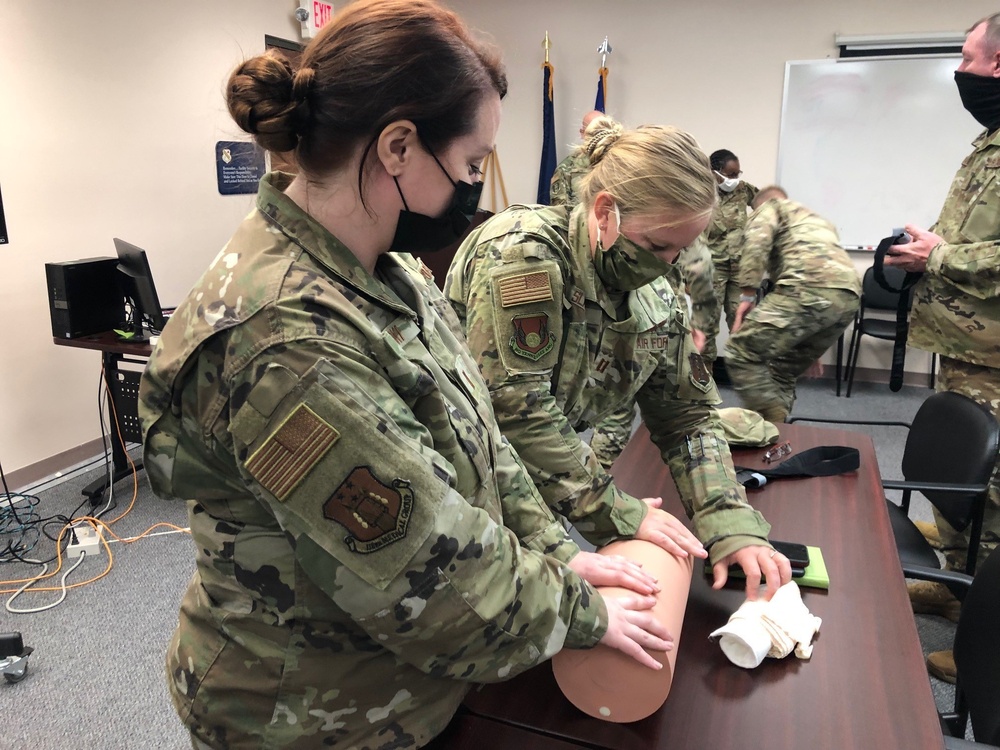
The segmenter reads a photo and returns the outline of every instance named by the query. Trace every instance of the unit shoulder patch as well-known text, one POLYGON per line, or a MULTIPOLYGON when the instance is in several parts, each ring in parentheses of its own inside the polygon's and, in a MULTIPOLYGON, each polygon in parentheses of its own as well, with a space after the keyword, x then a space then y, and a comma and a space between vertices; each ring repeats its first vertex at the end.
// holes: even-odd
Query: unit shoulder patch
POLYGON ((703 389, 707 388, 712 382, 711 376, 701 354, 695 352, 689 355, 692 382, 703 389))
POLYGON ((364 554, 374 552, 405 537, 413 508, 414 494, 408 481, 396 477, 389 486, 379 480, 368 466, 356 466, 323 505, 324 516, 344 527, 348 532, 345 542, 352 551, 364 554))
POLYGON ((543 313, 528 315, 516 316, 512 319, 514 334, 511 338, 509 344, 513 352, 518 355, 536 362, 553 349, 554 345, 554 336, 549 330, 548 315, 543 313))
POLYGON ((292 491, 340 437, 339 432, 304 404, 299 404, 295 409, 248 459, 246 463, 247 470, 263 487, 280 501, 286 500, 292 491))

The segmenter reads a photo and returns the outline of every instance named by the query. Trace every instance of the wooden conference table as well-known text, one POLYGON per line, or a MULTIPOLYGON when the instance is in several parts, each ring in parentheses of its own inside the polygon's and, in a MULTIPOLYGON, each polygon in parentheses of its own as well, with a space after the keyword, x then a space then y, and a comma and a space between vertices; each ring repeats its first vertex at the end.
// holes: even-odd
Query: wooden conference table
MULTIPOLYGON (((53 341, 56 345, 100 351, 102 355, 103 375, 106 386, 108 407, 111 417, 112 433, 109 437, 112 454, 112 483, 131 475, 132 469, 125 452, 124 442, 142 442, 141 428, 137 411, 140 370, 122 369, 119 365, 126 363, 144 366, 153 350, 149 343, 122 340, 113 330, 71 339, 54 337, 53 341)), ((100 478, 87 485, 81 493, 97 503, 107 488, 107 478, 100 478)), ((134 461, 136 471, 142 468, 142 461, 134 461)))
MULTIPOLYGON (((476 729, 474 743, 459 742, 450 746, 480 750, 504 747, 501 727, 520 730, 521 748, 605 748, 612 750, 759 748, 774 750, 812 748, 943 748, 942 734, 883 499, 873 444, 865 434, 793 424, 781 426, 782 439, 790 439, 794 453, 817 445, 845 445, 859 448, 862 463, 857 473, 826 478, 780 479, 747 494, 772 525, 772 538, 822 547, 831 582, 829 592, 803 587, 803 601, 823 622, 811 660, 769 659, 752 671, 733 666, 707 634, 724 623, 745 598, 741 586, 712 591, 698 563, 685 615, 671 691, 662 709, 646 719, 630 724, 606 723, 583 714, 561 695, 548 662, 507 682, 475 688, 463 704, 471 715, 463 726, 476 729), (496 728, 495 743, 483 726, 496 728)), ((612 470, 620 487, 639 497, 662 495, 665 509, 684 518, 673 481, 645 429, 641 427, 612 470)), ((733 451, 737 465, 759 468, 763 449, 733 451)))

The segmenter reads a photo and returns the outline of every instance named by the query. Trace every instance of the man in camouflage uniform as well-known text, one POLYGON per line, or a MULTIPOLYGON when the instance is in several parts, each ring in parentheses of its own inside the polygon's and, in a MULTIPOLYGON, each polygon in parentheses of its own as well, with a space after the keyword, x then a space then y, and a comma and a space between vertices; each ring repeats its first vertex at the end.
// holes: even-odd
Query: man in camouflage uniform
MULTIPOLYGON (((893 247, 885 263, 924 275, 914 289, 908 344, 939 354, 940 361, 935 390, 955 391, 978 401, 1000 419, 1000 281, 1000 169, 1000 119, 996 115, 1000 98, 1000 14, 994 14, 971 27, 963 47, 963 59, 954 76, 965 108, 986 128, 957 172, 938 219, 929 232, 911 225, 906 228, 913 242, 893 247)), ((959 603, 944 586, 922 582, 909 585, 914 611, 941 614, 957 620, 959 603)), ((978 562, 982 562, 1000 541, 1000 476, 993 474, 983 523, 978 562)), ((970 530, 957 531, 935 510, 935 517, 948 568, 964 571, 970 530)), ((932 653, 927 659, 930 672, 943 679, 954 681, 955 671, 952 651, 932 653)))
POLYGON ((563 647, 591 647, 607 630, 607 605, 594 589, 563 564, 580 551, 531 485, 523 466, 499 432, 487 389, 465 347, 458 321, 423 267, 405 255, 383 254, 371 276, 351 252, 282 193, 289 176, 269 175, 261 182, 256 211, 250 215, 166 326, 140 383, 145 466, 154 491, 162 497, 187 501, 198 558, 167 658, 170 693, 197 747, 320 747, 419 748, 445 727, 472 683, 506 679, 543 661, 563 647))
MULTIPOLYGON (((579 180, 589 172, 591 167, 588 155, 581 147, 577 145, 567 157, 558 164, 553 173, 550 184, 550 205, 564 205, 572 207, 579 201, 579 191, 578 186, 579 180)), ((596 109, 584 115, 579 133, 582 139, 588 126, 595 118, 604 114, 596 109)))
MULTIPOLYGON (((736 281, 739 264, 740 241, 749 213, 748 208, 758 188, 742 179, 732 190, 727 191, 720 188, 718 201, 711 220, 703 235, 713 259, 715 297, 725 314, 728 327, 732 331, 736 310, 739 304, 740 288, 736 281)), ((703 330, 707 339, 703 355, 710 371, 717 357, 716 339, 721 327, 720 314, 716 313, 712 328, 703 330)), ((720 166, 713 163, 713 169, 726 171, 722 173, 728 178, 739 179, 739 162, 733 157, 720 166)))
POLYGON ((669 267, 666 279, 661 262, 647 268, 642 257, 631 258, 637 274, 648 273, 647 281, 633 292, 609 291, 595 274, 585 208, 513 206, 482 224, 462 243, 446 279, 445 293, 464 324, 470 347, 487 383, 501 430, 516 450, 546 502, 569 521, 592 543, 600 546, 616 538, 635 536, 650 509, 644 502, 619 490, 578 435, 624 405, 638 402, 646 425, 670 470, 698 538, 707 546, 713 564, 744 547, 767 545, 768 524, 748 503, 737 478, 714 405, 719 401, 717 390, 691 339, 686 310, 673 290, 681 285, 676 266, 669 267))
POLYGON ((744 406, 761 414, 768 422, 783 422, 793 408, 796 380, 837 340, 858 310, 861 288, 859 277, 848 254, 840 246, 835 227, 807 208, 789 199, 781 188, 769 187, 759 192, 752 202, 755 209, 743 232, 736 282, 742 293, 725 356, 727 371, 744 406), (775 288, 756 306, 756 298, 766 270, 775 288))
MULTIPOLYGON (((690 303, 692 329, 691 333, 696 347, 700 351, 704 350, 708 341, 714 341, 719 331, 719 306, 714 291, 712 257, 702 236, 690 246, 682 250, 676 262, 690 303)), ((607 471, 624 449, 631 437, 635 414, 635 404, 631 403, 622 407, 595 426, 590 445, 600 465, 607 471)))

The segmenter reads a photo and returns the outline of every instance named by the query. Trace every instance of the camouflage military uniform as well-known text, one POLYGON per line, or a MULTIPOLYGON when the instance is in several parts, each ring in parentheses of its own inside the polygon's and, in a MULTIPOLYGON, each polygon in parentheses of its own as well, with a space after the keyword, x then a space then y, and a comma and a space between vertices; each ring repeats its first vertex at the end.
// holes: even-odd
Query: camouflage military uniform
POLYGON ((579 180, 590 171, 591 167, 589 157, 581 148, 577 147, 557 166, 551 179, 550 188, 550 205, 564 205, 572 207, 581 199, 579 180))
MULTIPOLYGON (((713 343, 719 332, 720 309, 714 290, 712 258, 704 239, 700 236, 691 246, 682 250, 676 262, 690 301, 692 327, 706 334, 706 349, 709 341, 713 343)), ((599 463, 605 470, 609 470, 630 439, 635 415, 635 403, 628 403, 595 426, 590 445, 599 463)))
POLYGON ((770 526, 748 504, 738 482, 713 404, 718 402, 717 390, 690 338, 686 312, 670 285, 680 283, 675 267, 670 270, 671 280, 657 276, 634 292, 609 291, 599 280, 592 260, 585 208, 513 206, 484 223, 462 243, 446 279, 445 293, 465 324, 469 344, 488 385, 501 429, 515 448, 547 503, 570 521, 594 545, 635 534, 647 510, 645 503, 619 490, 578 435, 622 406, 636 401, 670 471, 698 535, 715 561, 743 546, 764 543, 770 526))
POLYGON ((838 338, 853 318, 859 304, 860 280, 851 260, 841 246, 834 226, 801 204, 785 199, 772 199, 763 203, 751 216, 744 230, 739 268, 734 280, 738 288, 758 288, 767 269, 774 288, 745 318, 741 329, 729 338, 725 355, 727 371, 744 405, 772 421, 782 421, 793 408, 796 381, 838 338))
MULTIPOLYGON (((938 353, 941 359, 935 389, 959 392, 983 404, 1000 418, 1000 239, 1000 134, 1000 130, 991 136, 984 132, 975 142, 975 147, 956 174, 937 222, 931 229, 945 241, 930 253, 925 273, 915 289, 908 343, 915 347, 938 353)), ((979 562, 1000 542, 1000 475, 994 472, 982 532, 979 562)), ((964 569, 969 530, 959 533, 935 512, 942 541, 950 568, 964 569)))
POLYGON ((472 682, 501 681, 541 662, 563 647, 592 647, 606 630, 606 607, 595 591, 561 563, 579 550, 525 477, 524 469, 498 431, 488 394, 449 305, 410 256, 384 255, 370 276, 347 249, 281 193, 289 177, 275 174, 262 180, 256 211, 249 216, 169 322, 143 376, 140 397, 146 471, 157 495, 187 501, 198 562, 166 660, 174 705, 198 742, 211 747, 312 748, 417 748, 444 728, 472 682))
MULTIPOLYGON (((727 324, 731 330, 736 309, 739 303, 740 288, 735 282, 739 264, 740 241, 743 229, 747 221, 749 204, 758 191, 756 187, 744 180, 732 192, 719 191, 719 199, 711 220, 702 236, 706 240, 713 259, 714 269, 715 296, 726 316, 727 324)), ((716 339, 720 326, 718 317, 713 328, 715 335, 709 335, 703 355, 710 368, 717 356, 716 339)))
POLYGON ((779 430, 774 424, 763 419, 757 412, 739 407, 726 407, 718 410, 727 439, 730 446, 760 447, 776 443, 780 436, 779 430))

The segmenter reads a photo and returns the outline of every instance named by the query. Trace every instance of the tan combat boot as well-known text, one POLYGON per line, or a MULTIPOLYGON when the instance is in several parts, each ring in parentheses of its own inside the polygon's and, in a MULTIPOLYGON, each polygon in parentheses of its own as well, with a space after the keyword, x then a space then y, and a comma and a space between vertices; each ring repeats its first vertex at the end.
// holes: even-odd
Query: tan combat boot
POLYGON ((944 617, 953 622, 958 622, 961 607, 961 603, 947 587, 940 583, 925 581, 916 581, 907 583, 907 588, 913 612, 919 614, 930 614, 944 617))
POLYGON ((937 525, 933 522, 917 521, 913 521, 914 524, 923 536, 932 547, 939 550, 943 548, 937 525))
POLYGON ((929 674, 941 680, 950 684, 956 684, 957 671, 952 650, 933 652, 928 655, 926 661, 929 674))

